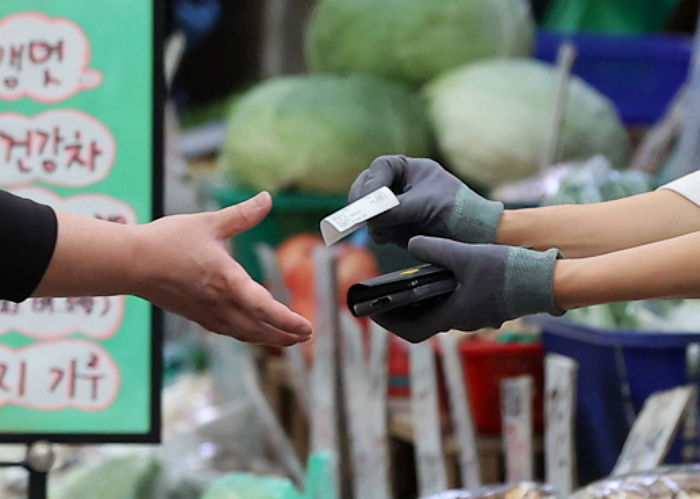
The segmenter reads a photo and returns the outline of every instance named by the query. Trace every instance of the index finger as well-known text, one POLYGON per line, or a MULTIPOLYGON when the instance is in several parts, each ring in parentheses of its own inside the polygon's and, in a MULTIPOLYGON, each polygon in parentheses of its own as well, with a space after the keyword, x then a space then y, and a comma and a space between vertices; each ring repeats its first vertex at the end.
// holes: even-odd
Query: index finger
POLYGON ((407 159, 403 156, 380 156, 373 161, 369 168, 362 172, 355 181, 351 187, 348 198, 349 202, 353 202, 383 187, 391 187, 403 178, 407 159))

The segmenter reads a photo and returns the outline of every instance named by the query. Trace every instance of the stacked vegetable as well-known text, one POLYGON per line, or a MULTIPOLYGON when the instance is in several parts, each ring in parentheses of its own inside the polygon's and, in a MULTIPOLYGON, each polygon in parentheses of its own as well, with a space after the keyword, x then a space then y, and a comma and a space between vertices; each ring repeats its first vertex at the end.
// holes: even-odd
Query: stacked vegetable
POLYGON ((331 75, 311 75, 283 78, 263 83, 252 90, 237 105, 229 123, 227 139, 222 152, 223 164, 231 182, 254 188, 277 191, 294 186, 307 191, 331 193, 346 190, 354 179, 376 156, 392 153, 424 155, 429 153, 429 137, 427 121, 419 98, 401 86, 366 75, 335 76, 331 75))
MULTIPOLYGON (((276 191, 295 188, 305 191, 340 194, 347 192, 352 180, 378 155, 401 153, 413 156, 441 155, 449 167, 467 181, 490 188, 525 178, 536 170, 546 136, 556 82, 554 68, 524 58, 532 53, 534 26, 527 0, 320 0, 311 18, 306 45, 308 64, 317 74, 280 78, 258 84, 239 100, 230 113, 230 125, 220 164, 227 178, 235 186, 276 191)), ((619 165, 627 151, 624 130, 611 104, 591 87, 574 77, 562 132, 561 160, 578 160, 601 152, 619 165)))

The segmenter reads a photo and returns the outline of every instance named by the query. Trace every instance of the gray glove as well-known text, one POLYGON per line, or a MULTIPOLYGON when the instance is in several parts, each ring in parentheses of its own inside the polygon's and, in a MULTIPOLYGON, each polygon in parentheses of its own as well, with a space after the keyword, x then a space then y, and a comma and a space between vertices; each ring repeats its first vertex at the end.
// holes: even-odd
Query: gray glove
POLYGON ((359 175, 351 187, 348 201, 353 202, 384 186, 390 187, 401 201, 400 205, 370 221, 368 225, 371 237, 378 245, 392 242, 405 247, 411 237, 418 235, 428 235, 447 238, 470 243, 490 243, 494 241, 498 225, 504 208, 502 203, 484 199, 434 161, 427 159, 415 159, 402 156, 383 156, 376 159, 369 168, 359 175))
POLYGON ((392 310, 372 318, 385 329, 413 342, 423 341, 439 332, 455 329, 466 331, 472 331, 487 327, 499 328, 506 321, 527 315, 538 313, 563 314, 554 303, 552 284, 555 261, 560 255, 557 249, 540 252, 518 247, 495 245, 471 245, 440 238, 418 236, 410 240, 408 248, 411 254, 419 260, 451 269, 458 282, 457 288, 448 298, 436 304, 392 310))

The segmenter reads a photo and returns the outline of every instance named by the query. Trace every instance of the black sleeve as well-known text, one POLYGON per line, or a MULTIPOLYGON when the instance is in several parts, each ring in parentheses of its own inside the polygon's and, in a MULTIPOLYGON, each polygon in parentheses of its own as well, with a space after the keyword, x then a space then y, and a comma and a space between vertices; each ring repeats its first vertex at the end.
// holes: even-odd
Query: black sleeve
POLYGON ((4 192, 0 190, 0 298, 17 302, 27 299, 37 287, 47 268, 55 249, 57 234, 57 221, 55 213, 50 207, 4 192))

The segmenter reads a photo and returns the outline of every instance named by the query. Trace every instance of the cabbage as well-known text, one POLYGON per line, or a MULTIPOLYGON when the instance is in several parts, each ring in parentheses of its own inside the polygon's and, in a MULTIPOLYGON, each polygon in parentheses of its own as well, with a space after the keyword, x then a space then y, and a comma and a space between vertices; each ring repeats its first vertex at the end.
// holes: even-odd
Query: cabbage
POLYGON ((501 57, 528 56, 532 50, 534 26, 527 0, 321 0, 312 17, 307 37, 306 54, 309 65, 316 71, 341 74, 356 73, 373 74, 416 85, 422 84, 445 71, 479 59, 501 57))
POLYGON ((281 78, 262 83, 240 99, 230 120, 219 166, 232 185, 276 191, 291 187, 325 193, 346 193, 355 177, 378 155, 399 153, 420 156, 429 153, 430 136, 422 100, 404 88, 371 76, 355 75, 346 77, 325 75, 313 75, 281 78))
MULTIPOLYGON (((428 86, 426 92, 429 102, 429 115, 434 127, 440 150, 456 173, 465 179, 490 188, 524 179, 537 172, 547 138, 557 79, 557 73, 553 67, 540 62, 524 60, 482 62, 454 70, 440 77, 428 86)), ((559 144, 559 160, 564 161, 586 159, 596 154, 605 155, 614 167, 624 164, 627 148, 627 135, 612 104, 604 97, 577 77, 573 77, 569 86, 569 97, 559 144)))

